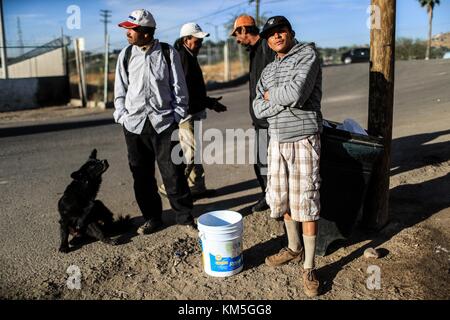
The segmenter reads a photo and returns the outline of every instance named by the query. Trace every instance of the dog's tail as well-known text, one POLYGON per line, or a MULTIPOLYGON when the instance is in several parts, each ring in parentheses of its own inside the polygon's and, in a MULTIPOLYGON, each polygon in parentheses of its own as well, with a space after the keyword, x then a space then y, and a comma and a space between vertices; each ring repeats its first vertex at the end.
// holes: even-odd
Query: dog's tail
POLYGON ((132 226, 132 222, 129 215, 125 215, 127 216, 119 216, 118 219, 113 222, 109 231, 112 235, 117 235, 122 234, 130 230, 132 226))

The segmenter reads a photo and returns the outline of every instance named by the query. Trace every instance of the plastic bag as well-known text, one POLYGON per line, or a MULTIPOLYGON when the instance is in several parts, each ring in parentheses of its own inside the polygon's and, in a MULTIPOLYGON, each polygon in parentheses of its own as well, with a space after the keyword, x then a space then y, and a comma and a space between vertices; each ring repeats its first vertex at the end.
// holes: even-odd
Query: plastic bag
POLYGON ((335 128, 342 130, 367 136, 368 135, 367 133, 355 120, 351 119, 345 119, 342 124, 339 125, 335 128))

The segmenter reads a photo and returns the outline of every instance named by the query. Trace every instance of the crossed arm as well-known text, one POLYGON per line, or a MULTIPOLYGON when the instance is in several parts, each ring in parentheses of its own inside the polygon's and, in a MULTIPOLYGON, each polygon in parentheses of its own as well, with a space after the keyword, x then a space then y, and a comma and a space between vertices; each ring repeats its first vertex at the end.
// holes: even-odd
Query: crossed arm
POLYGON ((260 119, 272 117, 276 115, 286 108, 293 107, 302 106, 310 96, 314 88, 316 78, 320 69, 320 63, 315 51, 311 50, 308 54, 305 55, 297 62, 292 71, 295 72, 292 80, 282 86, 267 88, 266 81, 268 69, 264 69, 257 86, 256 97, 254 101, 253 106, 256 117, 260 119))
POLYGON ((320 62, 316 52, 311 49, 307 54, 303 55, 301 59, 296 63, 292 71, 295 72, 293 79, 286 84, 278 87, 273 87, 268 90, 268 95, 270 96, 270 100, 275 104, 279 104, 288 107, 303 106, 310 96, 314 88, 316 81, 316 79, 320 69, 320 62))
POLYGON ((253 107, 255 115, 258 119, 263 119, 272 117, 276 115, 286 108, 281 105, 274 104, 273 101, 269 100, 269 99, 264 79, 265 79, 265 71, 268 69, 265 69, 258 82, 256 90, 256 97, 253 103, 253 107))

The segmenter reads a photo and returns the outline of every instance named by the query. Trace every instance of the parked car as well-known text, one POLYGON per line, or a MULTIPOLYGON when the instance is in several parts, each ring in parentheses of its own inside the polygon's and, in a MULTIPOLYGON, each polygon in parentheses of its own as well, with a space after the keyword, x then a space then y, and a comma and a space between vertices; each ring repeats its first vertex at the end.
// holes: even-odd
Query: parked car
POLYGON ((341 59, 341 61, 345 64, 347 64, 359 62, 368 62, 370 59, 370 49, 368 48, 354 48, 342 54, 341 59))
POLYGON ((450 59, 450 51, 448 52, 446 52, 443 57, 443 59, 450 59))

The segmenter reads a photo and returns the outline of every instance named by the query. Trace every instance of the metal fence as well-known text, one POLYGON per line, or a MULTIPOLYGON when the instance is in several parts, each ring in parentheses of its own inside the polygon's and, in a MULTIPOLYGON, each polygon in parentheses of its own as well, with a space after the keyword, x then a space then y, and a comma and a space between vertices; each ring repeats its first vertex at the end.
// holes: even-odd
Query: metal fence
POLYGON ((7 59, 6 67, 7 71, 7 77, 15 79, 20 78, 46 77, 55 76, 65 76, 67 73, 67 47, 70 42, 70 38, 63 36, 41 45, 6 46, 5 51, 7 59))
MULTIPOLYGON (((228 41, 222 41, 218 43, 206 42, 200 52, 198 59, 204 74, 205 82, 224 82, 233 80, 247 73, 248 71, 248 54, 242 46, 229 39, 228 41)), ((105 58, 104 48, 98 48, 94 50, 86 51, 81 53, 81 58, 84 68, 85 88, 88 102, 93 100, 94 104, 104 100, 105 58)), ((69 76, 71 84, 71 92, 72 98, 80 99, 80 93, 79 84, 80 80, 79 69, 76 63, 76 49, 71 49, 69 55, 68 62, 69 76)), ((107 102, 113 101, 114 92, 113 91, 114 86, 115 68, 120 50, 112 50, 108 56, 108 83, 107 102)))
MULTIPOLYGON (((67 37, 62 37, 39 46, 8 47, 8 78, 23 78, 57 76, 68 76, 70 84, 70 99, 80 100, 85 105, 89 100, 96 105, 100 102, 105 102, 105 46, 87 50, 77 47, 78 40, 67 37)), ((199 62, 203 71, 206 83, 217 82, 227 82, 242 76, 248 72, 248 52, 241 46, 237 44, 231 38, 226 41, 214 42, 206 41, 203 46, 198 57, 199 62)), ((114 86, 115 68, 120 50, 109 51, 108 57, 107 90, 107 102, 113 101, 114 94, 113 90, 114 86)))
POLYGON ((247 73, 249 60, 248 53, 243 47, 231 39, 217 43, 206 42, 199 54, 198 59, 204 74, 205 82, 226 82, 237 78, 247 73))

